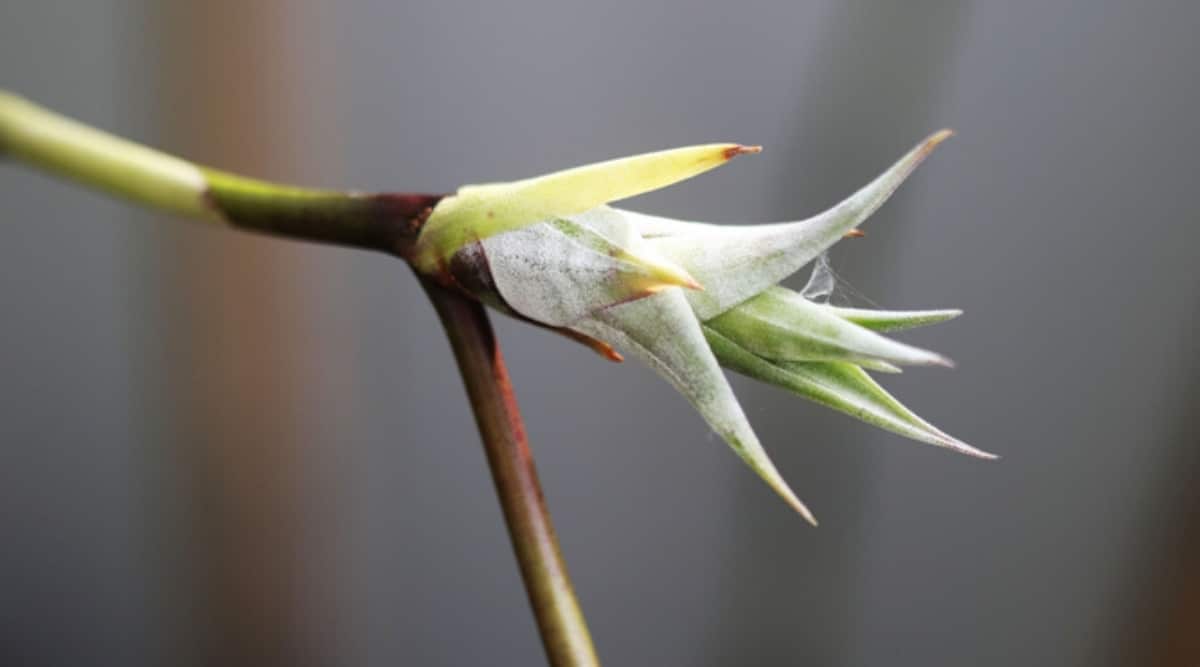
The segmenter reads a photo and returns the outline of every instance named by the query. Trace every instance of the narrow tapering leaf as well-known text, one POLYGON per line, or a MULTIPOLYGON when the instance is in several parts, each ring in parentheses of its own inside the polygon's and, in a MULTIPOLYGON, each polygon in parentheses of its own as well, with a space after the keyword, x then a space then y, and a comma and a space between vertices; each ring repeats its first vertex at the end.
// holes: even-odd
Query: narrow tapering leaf
POLYGON ((841 362, 775 362, 762 358, 710 327, 704 326, 704 333, 720 363, 731 370, 780 387, 820 404, 837 410, 868 423, 911 439, 943 447, 976 457, 990 459, 996 456, 972 447, 945 433, 922 419, 894 398, 863 370, 853 364, 841 362))
POLYGON ((887 362, 876 360, 860 360, 854 363, 864 369, 883 373, 894 374, 899 374, 903 372, 903 368, 887 362))
MULTIPOLYGON (((686 227, 676 227, 680 233, 659 235, 648 240, 661 254, 681 265, 706 288, 704 292, 690 293, 687 298, 702 321, 710 319, 792 274, 861 224, 884 203, 934 148, 952 133, 944 130, 931 136, 913 149, 879 177, 836 206, 821 214, 801 222, 746 226, 715 227, 702 225, 689 227, 695 233, 686 233, 686 227)), ((670 226, 659 220, 632 213, 635 226, 653 232, 666 232, 670 226)))
POLYGON ((963 311, 956 309, 922 310, 914 311, 896 311, 850 308, 830 306, 822 306, 841 318, 877 332, 887 332, 898 331, 940 323, 953 319, 961 315, 963 311))
POLYGON ((515 182, 463 187, 454 195, 440 201, 427 220, 418 240, 414 260, 419 270, 432 274, 459 248, 467 243, 538 222, 580 213, 601 205, 667 186, 721 165, 737 155, 754 152, 761 149, 733 144, 710 144, 655 152, 577 167, 515 182))
POLYGON ((575 329, 586 335, 610 342, 619 349, 639 357, 669 382, 692 403, 713 430, 725 440, 738 456, 792 507, 815 526, 816 520, 783 479, 762 447, 732 391, 681 290, 673 288, 645 298, 601 311, 575 325, 575 329))
POLYGON ((796 292, 780 287, 773 287, 706 322, 707 325, 761 357, 778 360, 797 361, 846 361, 858 363, 879 361, 899 365, 951 365, 947 359, 935 353, 892 340, 838 316, 829 308, 809 301, 796 292))

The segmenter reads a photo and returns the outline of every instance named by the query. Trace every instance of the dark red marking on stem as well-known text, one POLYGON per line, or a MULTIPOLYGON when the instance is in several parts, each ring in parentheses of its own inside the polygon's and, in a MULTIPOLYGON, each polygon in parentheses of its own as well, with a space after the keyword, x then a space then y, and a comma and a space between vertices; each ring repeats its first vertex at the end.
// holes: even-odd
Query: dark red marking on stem
POLYGON ((433 209, 444 195, 396 193, 362 194, 283 187, 206 169, 209 186, 204 195, 205 201, 230 224, 236 227, 293 238, 384 251, 407 259, 417 235, 433 209))

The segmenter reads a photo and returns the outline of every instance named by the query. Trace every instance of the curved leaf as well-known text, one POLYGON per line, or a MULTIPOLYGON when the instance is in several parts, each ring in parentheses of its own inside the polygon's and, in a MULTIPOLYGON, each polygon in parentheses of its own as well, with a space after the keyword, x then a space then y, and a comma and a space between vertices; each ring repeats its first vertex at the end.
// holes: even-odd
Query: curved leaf
POLYGON ((938 429, 922 419, 890 395, 862 369, 850 363, 834 362, 773 362, 758 356, 710 327, 704 326, 704 333, 720 363, 731 370, 780 387, 807 399, 842 412, 865 422, 915 440, 943 447, 978 458, 995 459, 994 455, 972 447, 938 429))
POLYGON ((882 362, 901 365, 951 365, 947 359, 938 354, 890 339, 840 317, 829 307, 811 302, 797 293, 782 287, 773 287, 704 323, 708 326, 759 356, 771 359, 793 361, 819 361, 882 362))
POLYGON ((464 244, 542 221, 578 214, 600 205, 664 187, 714 168, 741 154, 758 152, 760 148, 729 144, 708 144, 649 153, 586 165, 514 182, 462 187, 455 195, 444 198, 436 206, 421 231, 414 250, 414 263, 421 272, 432 275, 464 244))
POLYGON ((647 242, 664 256, 682 266, 705 287, 705 291, 689 294, 687 298, 701 320, 708 320, 777 283, 798 270, 862 223, 884 203, 935 147, 952 134, 947 129, 928 137, 876 179, 834 207, 812 218, 800 222, 721 227, 694 223, 681 223, 673 228, 679 233, 653 236, 672 228, 661 219, 634 213, 630 217, 635 227, 652 235, 647 242))
POLYGON ((669 289, 652 296, 604 310, 572 327, 584 334, 610 342, 618 348, 639 357, 669 382, 692 403, 713 430, 723 438, 739 457, 791 506, 811 523, 816 524, 815 518, 785 482, 762 447, 739 404, 681 290, 669 289))

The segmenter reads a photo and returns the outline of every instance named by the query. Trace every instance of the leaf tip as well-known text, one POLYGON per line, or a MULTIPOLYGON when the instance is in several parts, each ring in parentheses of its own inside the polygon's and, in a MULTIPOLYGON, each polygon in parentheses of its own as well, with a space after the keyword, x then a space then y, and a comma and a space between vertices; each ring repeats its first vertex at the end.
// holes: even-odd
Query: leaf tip
POLYGON ((796 509, 800 512, 801 516, 813 527, 819 527, 819 522, 807 507, 801 503, 796 509))
POLYGON ((911 153, 911 160, 906 171, 909 173, 926 158, 943 142, 956 134, 952 129, 942 129, 932 134, 920 143, 916 149, 911 153))
POLYGON ((807 507, 795 494, 787 484, 777 477, 775 480, 765 478, 768 483, 783 499, 787 504, 799 514, 809 523, 816 528, 819 524, 812 512, 807 507))
POLYGON ((703 292, 703 286, 683 267, 654 254, 638 253, 623 251, 620 256, 624 259, 638 264, 647 274, 650 284, 645 286, 645 294, 654 294, 675 286, 703 292))
POLYGON ((729 160, 740 155, 747 154, 757 154, 762 152, 763 148, 761 145, 753 145, 749 146, 737 144, 730 146, 723 151, 724 160, 729 160))
MULTIPOLYGON (((881 357, 878 361, 894 362, 898 364, 921 366, 933 366, 951 369, 955 369, 957 365, 954 360, 939 353, 901 343, 901 356, 895 358, 881 357)), ((895 343, 892 339, 884 339, 890 342, 895 343)))
POLYGON ((664 275, 659 276, 661 282, 649 286, 644 290, 646 295, 652 295, 674 287, 682 287, 690 290, 703 292, 705 288, 697 281, 685 272, 683 273, 664 275))
POLYGON ((616 363, 622 363, 624 360, 624 356, 610 346, 606 346, 598 351, 606 360, 616 363))
POLYGON ((976 448, 969 445, 950 436, 946 436, 945 445, 949 448, 960 453, 976 458, 989 461, 1001 459, 999 455, 976 448))
POLYGON ((934 146, 957 134, 954 130, 949 128, 944 128, 932 134, 925 142, 934 146))
POLYGON ((1001 458, 999 455, 976 448, 930 425, 926 423, 924 424, 928 427, 930 434, 935 437, 935 441, 928 441, 954 451, 974 458, 991 461, 1001 458))

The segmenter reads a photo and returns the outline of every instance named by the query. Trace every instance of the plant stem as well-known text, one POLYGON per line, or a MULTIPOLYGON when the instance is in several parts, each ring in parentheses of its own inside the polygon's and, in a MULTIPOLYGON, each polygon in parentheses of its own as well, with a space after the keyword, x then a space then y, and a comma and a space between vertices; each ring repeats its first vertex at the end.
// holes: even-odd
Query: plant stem
POLYGON ((145 205, 187 217, 280 236, 378 250, 405 257, 425 217, 442 196, 422 194, 372 194, 292 187, 248 178, 195 164, 89 127, 0 90, 0 157, 11 156, 72 180, 145 205))
POLYGON ((505 364, 485 310, 479 303, 422 279, 423 284, 443 324, 458 364, 483 442, 485 451, 519 565, 550 664, 559 667, 599 665, 582 612, 573 590, 538 479, 535 465, 505 364))
MULTIPOLYGON (((184 216, 270 234, 383 251, 408 259, 408 252, 430 210, 442 196, 419 194, 368 194, 291 187, 255 180, 200 166, 105 133, 52 112, 0 90, 0 157, 15 157, 50 172, 148 206, 184 216)), ((505 364, 482 305, 422 278, 423 284, 446 330, 466 387, 523 578, 550 663, 556 667, 578 667, 599 665, 581 609, 575 597, 545 502, 505 364)))

